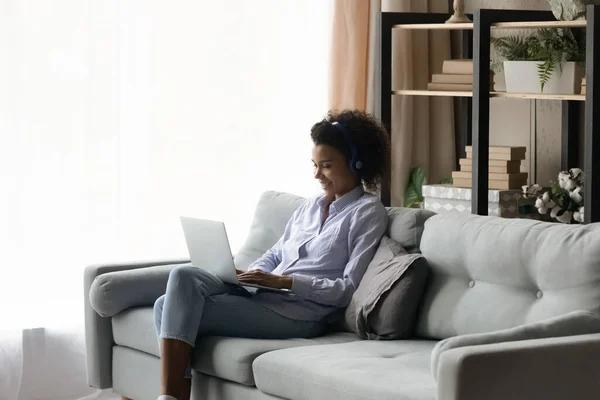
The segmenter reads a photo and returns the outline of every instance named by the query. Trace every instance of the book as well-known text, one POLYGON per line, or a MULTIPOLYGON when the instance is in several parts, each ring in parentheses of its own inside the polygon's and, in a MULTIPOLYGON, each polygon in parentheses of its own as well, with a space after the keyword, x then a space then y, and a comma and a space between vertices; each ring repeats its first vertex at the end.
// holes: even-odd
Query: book
MULTIPOLYGON (((492 153, 513 154, 517 153, 526 152, 526 147, 522 146, 490 146, 489 148, 489 152, 492 153)), ((472 146, 465 146, 466 151, 471 152, 472 150, 472 146)))
MULTIPOLYGON (((521 162, 520 160, 494 160, 490 159, 488 163, 488 168, 490 168, 490 173, 492 168, 500 169, 497 173, 516 173, 520 172, 521 162)), ((467 170, 464 168, 469 168, 470 172, 472 169, 472 158, 460 158, 459 163, 461 170, 467 170)))
POLYGON ((473 85, 473 75, 449 74, 432 74, 432 83, 453 84, 466 84, 473 85))
POLYGON ((450 74, 469 75, 473 75, 473 59, 458 59, 454 60, 444 60, 442 70, 443 74, 450 74))
MULTIPOLYGON (((512 174, 504 173, 489 173, 488 176, 489 180, 498 181, 505 181, 517 183, 525 182, 522 184, 526 184, 527 180, 528 174, 519 172, 520 173, 510 173, 512 174)), ((472 172, 460 171, 453 171, 452 174, 453 179, 472 179, 472 172)))
MULTIPOLYGON (((492 160, 513 161, 525 160, 525 152, 514 155, 502 153, 494 153, 490 152, 489 155, 489 159, 492 160)), ((472 159, 473 157, 472 152, 467 150, 466 155, 467 159, 472 159)))
MULTIPOLYGON (((494 190, 501 190, 520 189, 522 186, 527 184, 527 182, 517 184, 507 181, 500 181, 488 180, 488 188, 494 190)), ((472 188, 472 179, 466 179, 458 178, 453 180, 453 186, 457 187, 468 188, 472 188)))
MULTIPOLYGON (((515 160, 524 160, 526 155, 526 147, 495 146, 491 146, 489 149, 489 160, 504 160, 508 161, 515 160)), ((466 146, 466 150, 467 158, 472 159, 472 146, 466 146)))
MULTIPOLYGON (((501 167, 488 166, 488 172, 491 174, 502 174, 519 173, 520 171, 520 164, 516 166, 518 167, 499 166, 501 167)), ((473 165, 470 164, 466 165, 461 165, 460 167, 460 171, 468 172, 472 172, 472 166, 473 165)), ((513 161, 508 161, 511 162, 513 161)))
POLYGON ((473 84, 466 84, 436 83, 428 83, 428 90, 433 91, 465 91, 470 92, 473 88, 473 84))

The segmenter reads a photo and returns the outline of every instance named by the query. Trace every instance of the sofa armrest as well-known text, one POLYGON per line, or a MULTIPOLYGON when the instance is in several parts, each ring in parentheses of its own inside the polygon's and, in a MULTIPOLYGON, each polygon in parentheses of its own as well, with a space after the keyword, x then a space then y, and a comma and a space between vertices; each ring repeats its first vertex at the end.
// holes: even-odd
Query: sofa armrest
MULTIPOLYGON (((84 303, 87 377, 89 386, 104 389, 112 387, 112 348, 114 344, 111 317, 102 317, 95 311, 90 300, 90 293, 97 278, 102 275, 119 271, 128 271, 159 266, 173 266, 190 261, 181 259, 175 260, 149 261, 145 262, 116 264, 93 265, 85 268, 84 273, 84 303)), ((168 278, 168 267, 166 267, 165 285, 168 278)))
POLYGON ((600 334, 589 334, 566 337, 539 339, 462 347, 445 351, 440 357, 438 387, 438 400, 487 400, 574 399, 596 399, 600 391, 600 369, 597 364, 600 357, 600 334))

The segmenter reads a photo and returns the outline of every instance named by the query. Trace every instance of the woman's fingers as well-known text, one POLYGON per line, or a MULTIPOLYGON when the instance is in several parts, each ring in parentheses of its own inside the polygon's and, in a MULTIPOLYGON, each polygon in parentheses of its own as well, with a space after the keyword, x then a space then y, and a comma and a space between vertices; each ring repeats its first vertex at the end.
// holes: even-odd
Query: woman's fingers
POLYGON ((238 276, 238 280, 241 282, 267 285, 272 279, 273 275, 257 270, 248 271, 238 276))

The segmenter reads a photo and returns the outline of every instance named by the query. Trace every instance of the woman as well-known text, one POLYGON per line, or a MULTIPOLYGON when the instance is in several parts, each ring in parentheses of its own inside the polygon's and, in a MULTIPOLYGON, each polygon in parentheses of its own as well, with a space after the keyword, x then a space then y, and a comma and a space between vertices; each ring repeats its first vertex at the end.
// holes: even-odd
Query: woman
POLYGON ((325 119, 315 124, 311 130, 314 177, 319 180, 324 194, 305 201, 289 220, 283 235, 277 243, 245 271, 238 271, 239 282, 289 289, 290 293, 261 290, 250 293, 236 286, 226 284, 212 274, 194 266, 181 266, 171 270, 165 295, 157 300, 154 307, 156 327, 160 339, 162 400, 187 400, 190 396, 191 379, 190 358, 192 349, 198 337, 217 335, 267 339, 310 338, 323 334, 329 321, 348 305, 387 227, 387 211, 377 197, 364 191, 363 186, 373 191, 377 188, 388 165, 390 148, 388 136, 383 126, 371 115, 357 111, 346 111, 339 113, 330 112, 325 119))

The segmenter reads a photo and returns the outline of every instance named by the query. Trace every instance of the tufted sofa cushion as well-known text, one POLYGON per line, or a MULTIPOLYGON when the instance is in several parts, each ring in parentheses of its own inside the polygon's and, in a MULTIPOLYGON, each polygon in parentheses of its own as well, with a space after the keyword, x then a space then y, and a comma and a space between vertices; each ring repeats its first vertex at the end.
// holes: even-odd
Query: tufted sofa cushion
POLYGON ((532 323, 578 310, 588 310, 597 314, 600 310, 600 224, 584 225, 569 225, 517 219, 504 219, 496 217, 436 215, 426 222, 420 248, 430 264, 430 280, 419 317, 417 333, 421 337, 442 339, 457 335, 490 332, 532 323))
POLYGON ((281 192, 271 191, 267 191, 262 194, 256 207, 251 225, 246 241, 237 252, 234 259, 235 264, 238 269, 247 269, 250 264, 260 257, 270 248, 276 243, 283 234, 288 221, 296 210, 305 200, 303 197, 281 192))
POLYGON ((393 207, 388 209, 389 222, 387 235, 396 242, 400 244, 408 253, 416 253, 421 252, 419 248, 422 238, 426 221, 436 213, 429 210, 408 208, 393 207))
POLYGON ((332 400, 416 400, 436 398, 436 383, 429 369, 429 360, 436 341, 418 340, 402 340, 400 341, 360 341, 336 344, 284 349, 263 354, 256 359, 253 365, 253 370, 257 388, 265 393, 287 399, 304 400, 324 399, 332 400))

